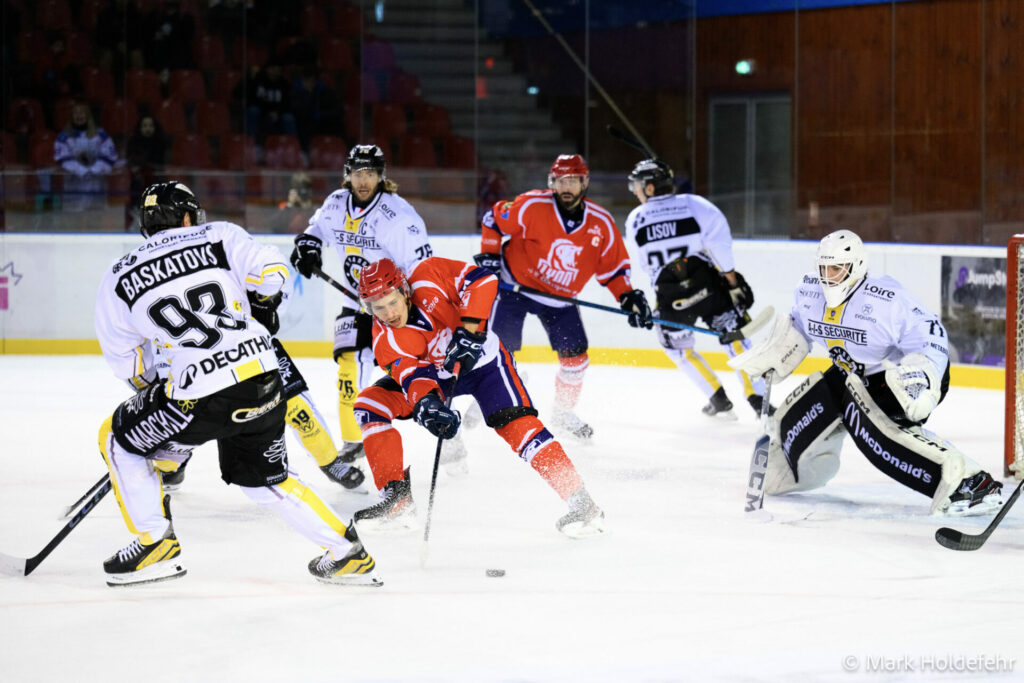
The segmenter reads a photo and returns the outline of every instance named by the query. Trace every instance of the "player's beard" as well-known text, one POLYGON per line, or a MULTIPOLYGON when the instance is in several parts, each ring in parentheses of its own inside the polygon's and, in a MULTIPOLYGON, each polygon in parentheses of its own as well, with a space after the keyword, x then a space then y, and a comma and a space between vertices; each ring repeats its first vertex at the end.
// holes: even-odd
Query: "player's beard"
POLYGON ((582 202, 586 192, 584 188, 579 194, 575 194, 567 192, 561 193, 555 192, 554 195, 556 200, 563 211, 570 212, 577 210, 582 202))

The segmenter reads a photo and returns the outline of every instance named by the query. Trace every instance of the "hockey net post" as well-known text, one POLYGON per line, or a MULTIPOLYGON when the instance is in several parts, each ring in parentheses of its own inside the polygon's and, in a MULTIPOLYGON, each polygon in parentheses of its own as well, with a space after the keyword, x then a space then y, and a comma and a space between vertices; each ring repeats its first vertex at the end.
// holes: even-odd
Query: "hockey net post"
POLYGON ((1015 475, 1018 479, 1024 477, 1024 286, 1021 267, 1024 262, 1024 233, 1010 237, 1007 248, 1006 291, 1006 337, 1005 390, 1004 455, 1004 476, 1015 475))

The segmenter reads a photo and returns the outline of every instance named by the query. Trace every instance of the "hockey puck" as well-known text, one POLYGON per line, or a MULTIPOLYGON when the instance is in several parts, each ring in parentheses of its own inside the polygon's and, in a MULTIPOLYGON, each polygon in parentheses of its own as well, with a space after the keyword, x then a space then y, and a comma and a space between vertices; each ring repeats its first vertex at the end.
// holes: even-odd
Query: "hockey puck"
POLYGON ((506 573, 504 569, 487 569, 485 574, 489 577, 503 577, 506 573))

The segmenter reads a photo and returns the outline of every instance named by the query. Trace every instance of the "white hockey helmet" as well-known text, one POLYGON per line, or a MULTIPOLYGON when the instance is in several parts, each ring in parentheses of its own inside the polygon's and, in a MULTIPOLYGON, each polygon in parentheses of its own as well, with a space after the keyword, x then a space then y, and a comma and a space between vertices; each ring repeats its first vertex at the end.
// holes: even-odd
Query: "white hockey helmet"
POLYGON ((867 258, 866 251, 860 238, 850 230, 842 229, 825 236, 819 243, 816 261, 818 266, 819 278, 827 306, 833 308, 844 302, 855 286, 867 275, 867 258))

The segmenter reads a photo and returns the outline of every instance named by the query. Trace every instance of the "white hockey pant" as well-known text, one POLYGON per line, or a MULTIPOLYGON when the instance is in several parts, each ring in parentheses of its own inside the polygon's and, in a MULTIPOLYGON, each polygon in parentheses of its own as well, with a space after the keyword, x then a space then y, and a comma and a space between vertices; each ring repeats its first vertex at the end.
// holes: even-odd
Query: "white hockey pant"
MULTIPOLYGON (((658 324, 657 329, 659 341, 667 354, 677 366, 704 395, 708 398, 722 386, 716 375, 704 357, 694 348, 695 344, 694 331, 663 327, 658 324)), ((752 394, 763 395, 764 391, 763 379, 752 380, 744 371, 736 371, 746 397, 752 394)), ((733 358, 751 345, 750 340, 743 340, 724 345, 729 356, 733 358)))

